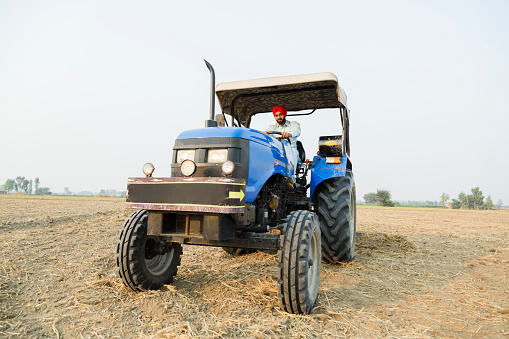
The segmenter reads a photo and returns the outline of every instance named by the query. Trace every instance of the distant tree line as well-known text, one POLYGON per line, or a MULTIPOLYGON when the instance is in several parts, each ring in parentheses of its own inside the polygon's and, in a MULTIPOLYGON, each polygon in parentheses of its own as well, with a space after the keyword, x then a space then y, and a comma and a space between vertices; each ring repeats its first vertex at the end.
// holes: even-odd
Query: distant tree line
POLYGON ((107 190, 103 189, 101 189, 99 193, 100 194, 104 194, 110 196, 126 197, 126 191, 119 192, 119 191, 111 189, 107 190))
POLYGON ((428 200, 424 201, 413 201, 409 200, 404 202, 405 205, 414 206, 440 206, 440 202, 438 201, 432 201, 428 200))
MULTIPOLYGON (((119 191, 111 189, 101 189, 99 193, 95 192, 88 191, 72 192, 70 191, 68 187, 64 187, 64 190, 63 195, 68 196, 72 195, 75 196, 97 196, 97 195, 113 197, 126 197, 126 191, 119 191)), ((60 193, 56 193, 57 195, 60 193)))
MULTIPOLYGON (((498 200, 497 205, 494 204, 490 195, 486 199, 479 187, 471 188, 471 194, 467 194, 463 192, 460 192, 457 199, 452 199, 452 209, 467 209, 490 210, 495 206, 500 209, 503 204, 502 200, 498 200)), ((377 192, 366 193, 363 197, 366 204, 376 204, 380 206, 391 207, 401 205, 397 202, 393 202, 391 199, 391 195, 390 191, 382 189, 377 189, 377 192)), ((440 198, 442 207, 446 208, 447 202, 450 198, 449 194, 443 193, 440 198)), ((425 206, 440 206, 439 202, 426 201, 425 206)), ((408 201, 410 205, 422 205, 421 203, 408 201)))
MULTIPOLYGON (((499 209, 502 207, 503 203, 501 199, 499 199, 496 205, 494 204, 490 195, 489 194, 485 201, 485 198, 483 194, 479 187, 471 188, 471 194, 467 194, 463 192, 459 192, 457 199, 453 199, 451 204, 453 209, 468 209, 487 210, 491 210, 495 206, 499 209)), ((442 197, 442 201, 445 208, 445 202, 449 199, 449 195, 443 192, 442 197)))
MULTIPOLYGON (((52 195, 50 188, 46 187, 40 187, 40 180, 37 176, 34 180, 29 180, 22 176, 19 176, 14 179, 7 179, 4 185, 0 185, 0 194, 8 194, 12 192, 18 192, 31 195, 52 195)), ((98 194, 93 192, 88 191, 76 192, 71 192, 69 187, 64 187, 63 195, 91 196, 98 194)), ((101 189, 99 193, 110 196, 126 197, 126 191, 118 191, 110 189, 101 189)), ((62 193, 55 193, 58 195, 62 195, 62 193)))
POLYGON ((25 194, 46 195, 51 195, 52 193, 49 188, 45 187, 39 187, 40 181, 38 177, 35 178, 35 180, 29 180, 22 176, 19 176, 14 179, 8 179, 4 184, 0 186, 0 190, 6 193, 10 193, 11 191, 18 192, 24 192, 25 194))

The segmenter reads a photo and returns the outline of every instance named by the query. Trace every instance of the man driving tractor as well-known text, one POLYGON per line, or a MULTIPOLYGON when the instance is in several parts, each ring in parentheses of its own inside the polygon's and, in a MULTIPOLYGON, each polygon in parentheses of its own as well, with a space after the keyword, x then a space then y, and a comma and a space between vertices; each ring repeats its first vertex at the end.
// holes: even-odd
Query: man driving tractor
POLYGON ((290 121, 286 120, 287 112, 286 108, 281 105, 277 105, 272 110, 273 114, 276 121, 276 124, 268 126, 266 133, 271 132, 281 132, 282 138, 289 138, 293 154, 293 161, 294 171, 296 167, 299 155, 297 148, 297 137, 299 137, 301 133, 301 129, 299 123, 295 121, 290 121))

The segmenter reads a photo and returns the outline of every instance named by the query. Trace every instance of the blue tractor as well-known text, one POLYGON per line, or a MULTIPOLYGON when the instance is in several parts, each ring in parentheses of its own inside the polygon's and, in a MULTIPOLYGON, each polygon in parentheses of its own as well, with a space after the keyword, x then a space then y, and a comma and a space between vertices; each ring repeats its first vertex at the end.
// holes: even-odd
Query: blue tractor
POLYGON ((173 281, 180 263, 183 244, 221 247, 231 255, 241 255, 260 250, 278 250, 278 295, 281 308, 289 313, 309 314, 317 300, 321 261, 332 263, 351 261, 354 256, 356 233, 356 195, 349 146, 349 114, 345 94, 333 73, 322 73, 279 77, 215 84, 213 67, 206 62, 212 76, 211 105, 210 119, 206 121, 204 128, 185 131, 178 136, 174 143, 170 177, 153 177, 154 168, 149 162, 143 167, 144 177, 129 178, 127 186, 127 207, 136 210, 125 223, 117 244, 117 264, 120 277, 126 287, 134 291, 157 289, 173 281), (311 161, 306 158, 302 145, 298 143, 299 159, 297 166, 293 166, 292 146, 279 135, 268 135, 249 126, 255 115, 270 112, 275 105, 283 105, 291 112, 288 116, 309 115, 320 109, 337 108, 341 117, 342 127, 337 136, 319 136, 317 153, 311 161), (214 104, 216 94, 221 107, 221 114, 214 115, 214 104))

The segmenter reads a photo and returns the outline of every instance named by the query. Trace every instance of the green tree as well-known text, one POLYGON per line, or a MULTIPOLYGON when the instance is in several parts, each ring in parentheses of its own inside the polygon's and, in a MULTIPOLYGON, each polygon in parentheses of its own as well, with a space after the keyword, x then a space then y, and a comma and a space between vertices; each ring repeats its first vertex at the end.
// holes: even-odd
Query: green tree
POLYGON ((363 196, 363 200, 364 199, 366 204, 375 204, 377 202, 376 199, 376 195, 373 191, 372 193, 368 193, 363 196))
POLYGON ((16 191, 23 191, 26 193, 28 193, 30 181, 25 178, 26 177, 18 176, 15 180, 15 185, 16 191))
POLYGON ((4 184, 4 188, 7 193, 9 193, 11 191, 15 190, 16 184, 16 182, 12 179, 7 179, 6 183, 4 184))
POLYGON ((18 176, 15 180, 15 189, 17 192, 22 190, 23 188, 23 183, 25 179, 25 177, 18 176))
POLYGON ((445 207, 446 202, 450 199, 450 196, 448 194, 444 193, 442 193, 441 198, 442 203, 442 207, 445 208, 446 206, 445 207))
POLYGON ((394 204, 391 200, 391 196, 390 191, 386 190, 377 189, 377 191, 375 197, 378 205, 383 206, 389 207, 393 207, 395 205, 394 204))
POLYGON ((36 194, 41 195, 51 195, 52 193, 49 188, 45 187, 40 187, 36 193, 36 194))
POLYGON ((486 210, 490 210, 492 209, 494 204, 493 203, 491 196, 492 195, 488 195, 484 204, 484 206, 486 210))
POLYGON ((500 209, 502 207, 503 203, 501 199, 499 199, 497 203, 497 208, 500 209))
POLYGON ((459 200, 461 204, 461 208, 465 209, 469 209, 469 203, 472 199, 467 195, 463 192, 460 192, 458 195, 458 200, 459 200))
POLYGON ((484 196, 482 192, 479 188, 480 187, 476 187, 471 189, 472 194, 471 196, 473 200, 472 202, 474 210, 475 209, 482 209, 484 205, 484 196))
POLYGON ((455 209, 460 209, 462 206, 462 204, 460 200, 458 199, 452 199, 452 208, 455 209))
POLYGON ((25 193, 29 194, 29 190, 30 180, 26 179, 24 181, 23 179, 22 189, 25 193))
POLYGON ((38 177, 36 177, 34 182, 35 184, 35 193, 37 196, 38 192, 37 194, 39 187, 40 181, 38 177))
POLYGON ((26 192, 26 193, 31 195, 33 191, 33 180, 29 180, 27 185, 26 192))
POLYGON ((71 193, 68 187, 64 187, 64 191, 65 195, 71 195, 72 191, 71 193))

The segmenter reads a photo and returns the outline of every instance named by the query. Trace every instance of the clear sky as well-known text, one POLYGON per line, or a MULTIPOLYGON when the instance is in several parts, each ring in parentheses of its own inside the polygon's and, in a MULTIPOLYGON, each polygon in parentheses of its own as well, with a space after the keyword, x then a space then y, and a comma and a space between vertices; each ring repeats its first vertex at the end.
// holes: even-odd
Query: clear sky
MULTIPOLYGON (((17 176, 39 177, 42 186, 51 188, 53 192, 111 189, 125 190, 127 176, 142 176, 141 167, 147 161, 154 162, 157 176, 170 176, 171 150, 175 139, 182 130, 202 127, 209 114, 210 77, 202 59, 207 59, 215 68, 217 82, 320 72, 334 72, 347 94, 351 117, 351 151, 358 198, 379 188, 391 191, 393 200, 438 200, 444 191, 452 198, 477 186, 496 203, 499 199, 509 205, 509 2, 504 0, 452 1, 152 1, 0 1, 0 183, 17 176)), ((300 120, 303 132, 302 140, 309 157, 316 152, 318 136, 340 132, 338 116, 317 111, 311 118, 300 120)), ((255 125, 263 129, 268 121, 260 119, 255 125)))

